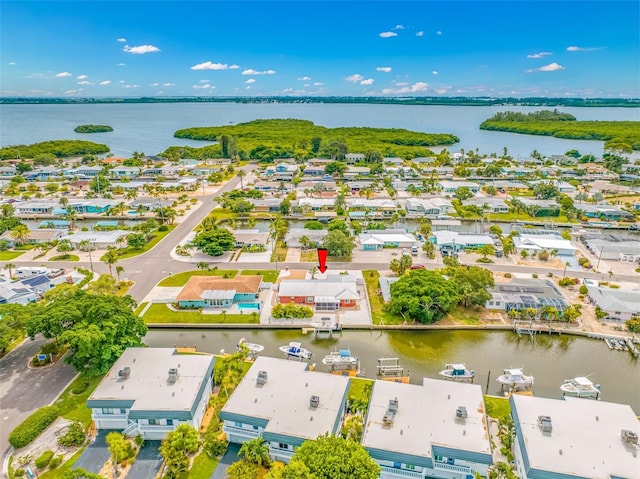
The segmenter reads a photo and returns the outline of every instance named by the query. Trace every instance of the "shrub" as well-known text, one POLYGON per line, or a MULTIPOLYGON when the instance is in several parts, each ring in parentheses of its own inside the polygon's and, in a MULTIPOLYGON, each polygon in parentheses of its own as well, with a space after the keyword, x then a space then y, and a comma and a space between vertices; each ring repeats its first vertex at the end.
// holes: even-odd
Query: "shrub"
POLYGON ((637 332, 640 333, 640 318, 633 318, 626 321, 627 328, 628 326, 629 331, 633 332, 637 332))
POLYGON ((169 227, 166 225, 161 225, 158 227, 158 231, 160 232, 164 232, 169 230, 169 227))
POLYGON ((82 381, 73 386, 72 390, 71 388, 71 393, 75 395, 79 395, 85 392, 89 386, 89 382, 85 381, 82 381))
POLYGON ((298 319, 309 318, 313 317, 313 311, 310 307, 306 306, 299 306, 294 303, 289 303, 287 304, 277 304, 273 307, 272 312, 272 316, 275 318, 293 318, 298 319))
POLYGON ((53 458, 49 464, 49 468, 53 470, 60 466, 64 459, 64 455, 61 454, 53 458))
POLYGON ((58 408, 54 406, 46 406, 37 410, 28 417, 11 432, 9 436, 9 442, 11 446, 17 449, 25 446, 30 443, 56 419, 59 414, 58 408))
POLYGON ((55 453, 51 450, 46 450, 48 451, 43 452, 39 457, 35 459, 34 463, 37 468, 41 470, 46 468, 49 464, 55 453))
POLYGON ((587 258, 584 257, 580 257, 578 260, 578 264, 581 266, 589 262, 587 258))
POLYGON ((69 427, 66 433, 58 439, 58 443, 62 446, 67 447, 75 447, 79 446, 83 444, 86 438, 86 434, 83 426, 79 421, 74 421, 69 427))
POLYGON ((583 285, 580 286, 579 291, 580 294, 588 294, 588 290, 587 286, 583 284, 583 285))
POLYGON ((504 273, 504 277, 507 278, 512 278, 512 274, 507 272, 508 273, 504 273))
POLYGON ((533 279, 537 279, 538 278, 538 274, 537 273, 533 273, 532 276, 533 279))
POLYGON ((25 474, 25 469, 17 469, 13 471, 13 476, 16 477, 23 477, 25 474))
POLYGON ((576 284, 580 281, 576 278, 564 277, 559 280, 559 285, 563 287, 571 286, 576 284))
POLYGON ((547 251, 543 250, 538 253, 538 259, 542 261, 548 261, 549 257, 549 253, 547 251))
POLYGON ((218 439, 214 432, 210 432, 205 436, 204 449, 210 458, 214 458, 222 456, 226 452, 228 445, 227 441, 222 440, 218 439))

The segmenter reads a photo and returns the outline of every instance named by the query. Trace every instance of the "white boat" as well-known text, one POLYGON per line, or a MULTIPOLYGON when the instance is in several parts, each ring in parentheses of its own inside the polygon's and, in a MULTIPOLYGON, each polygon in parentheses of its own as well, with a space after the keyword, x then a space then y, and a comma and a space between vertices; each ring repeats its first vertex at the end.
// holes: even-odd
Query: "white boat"
POLYGON ((352 368, 356 367, 358 362, 358 358, 351 355, 351 353, 349 349, 340 350, 334 351, 327 355, 322 359, 322 364, 329 365, 335 368, 352 368))
POLYGON ((575 377, 577 378, 565 380, 563 384, 559 387, 563 393, 563 396, 568 396, 572 397, 596 399, 600 399, 600 385, 595 385, 586 377, 575 377))
POLYGON ((292 358, 300 360, 307 360, 311 359, 312 353, 308 350, 301 347, 301 342, 290 342, 287 346, 282 346, 278 349, 283 352, 288 359, 292 358))
POLYGON ((528 389, 532 387, 534 383, 534 377, 530 376, 524 375, 522 368, 508 368, 510 369, 505 369, 502 375, 498 376, 497 380, 502 386, 506 386, 513 389, 528 389))
POLYGON ((439 372, 440 375, 449 380, 458 381, 465 381, 470 382, 474 380, 475 374, 474 370, 469 370, 464 363, 453 363, 449 364, 445 364, 445 369, 439 372))
POLYGON ((265 346, 255 343, 248 342, 244 339, 246 338, 242 338, 238 341, 237 348, 239 350, 244 347, 248 349, 248 350, 251 354, 255 355, 263 351, 265 346))

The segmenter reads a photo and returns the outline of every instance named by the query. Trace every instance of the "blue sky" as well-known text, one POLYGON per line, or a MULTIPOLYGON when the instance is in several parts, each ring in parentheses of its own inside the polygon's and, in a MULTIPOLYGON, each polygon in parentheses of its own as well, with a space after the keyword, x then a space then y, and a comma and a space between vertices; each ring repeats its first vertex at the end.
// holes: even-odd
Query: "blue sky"
POLYGON ((640 97, 639 1, 454 1, 241 1, 142 1, 113 2, 1 1, 0 6, 0 87, 2 96, 67 96, 100 97, 143 96, 248 96, 271 95, 359 96, 368 95, 405 96, 513 96, 640 97))

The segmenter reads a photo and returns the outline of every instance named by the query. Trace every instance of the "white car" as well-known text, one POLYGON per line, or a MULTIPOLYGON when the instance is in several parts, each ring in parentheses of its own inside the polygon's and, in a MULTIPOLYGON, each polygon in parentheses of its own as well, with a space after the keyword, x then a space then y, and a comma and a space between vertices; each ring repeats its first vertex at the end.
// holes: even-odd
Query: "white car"
POLYGON ((597 287, 599 286, 599 282, 597 280, 589 279, 583 279, 583 283, 588 286, 593 286, 597 287))

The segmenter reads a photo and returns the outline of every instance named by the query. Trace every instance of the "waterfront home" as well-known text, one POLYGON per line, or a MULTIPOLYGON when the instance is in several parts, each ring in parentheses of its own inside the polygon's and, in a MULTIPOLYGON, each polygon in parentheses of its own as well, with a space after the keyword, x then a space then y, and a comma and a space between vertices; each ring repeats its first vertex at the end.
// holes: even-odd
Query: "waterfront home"
POLYGON ((512 310, 518 311, 526 309, 535 309, 538 317, 542 314, 548 315, 553 312, 549 309, 553 307, 559 316, 568 305, 564 297, 552 282, 548 280, 536 279, 527 279, 523 278, 513 280, 508 283, 496 283, 491 292, 491 299, 485 303, 485 308, 492 310, 503 310, 507 313, 512 310))
POLYGON ((229 308, 235 303, 245 301, 254 303, 258 297, 263 276, 257 275, 237 275, 233 278, 223 278, 219 276, 191 276, 176 298, 179 307, 188 309, 201 308, 229 308))
POLYGON ((64 171, 64 176, 67 178, 71 178, 84 179, 93 178, 99 175, 105 168, 101 166, 90 166, 82 165, 75 168, 69 169, 64 171))
POLYGON ((582 478, 597 479, 640 479, 640 455, 638 451, 638 438, 640 426, 635 413, 629 405, 567 397, 562 400, 512 394, 509 399, 515 428, 514 453, 517 476, 523 479, 547 478, 552 479, 582 478))
POLYGON ((280 206, 283 200, 279 198, 275 198, 257 199, 249 198, 247 201, 254 205, 253 212, 261 212, 278 213, 281 211, 280 206))
POLYGON ((139 167, 118 166, 108 171, 109 175, 113 178, 119 179, 126 178, 131 179, 139 176, 141 172, 141 168, 139 167))
POLYGON ((178 167, 174 166, 154 166, 156 167, 144 168, 140 175, 155 177, 159 176, 168 177, 174 177, 178 175, 178 167))
POLYGON ((509 212, 509 206, 503 200, 499 198, 489 197, 485 197, 477 198, 478 197, 463 201, 463 205, 472 205, 481 208, 485 212, 494 214, 507 213, 509 212))
POLYGON ((377 199, 355 198, 347 198, 345 202, 349 212, 349 216, 359 216, 350 214, 356 211, 369 213, 373 216, 381 217, 384 216, 390 216, 397 211, 398 207, 397 203, 393 200, 387 199, 377 199))
POLYGON ((416 238, 412 235, 403 230, 374 230, 364 232, 358 235, 358 241, 362 246, 364 251, 374 251, 386 248, 410 248, 416 245, 416 238))
POLYGON ((404 207, 408 217, 426 217, 442 216, 451 212, 453 208, 450 200, 443 198, 409 198, 404 201, 404 207))
POLYGON ((131 437, 139 435, 146 440, 162 440, 180 424, 186 423, 198 430, 202 422, 212 390, 214 356, 207 354, 180 354, 173 348, 157 348, 137 347, 126 349, 88 398, 87 404, 97 429, 118 430, 131 437))
POLYGON ((630 213, 621 209, 616 206, 589 204, 580 204, 576 206, 582 216, 589 218, 596 218, 607 221, 633 220, 634 216, 630 213))
POLYGON ((89 243, 88 249, 105 249, 110 246, 115 246, 119 243, 124 241, 127 235, 131 233, 130 231, 120 230, 113 230, 109 231, 78 231, 61 237, 60 240, 69 240, 75 249, 79 249, 84 241, 88 241, 89 243))
POLYGON ((37 168, 31 171, 23 173, 23 176, 27 182, 42 181, 46 181, 55 178, 59 178, 63 176, 63 171, 55 167, 43 167, 41 168, 37 168))
POLYGON ((560 212, 560 207, 555 200, 549 200, 535 199, 527 197, 519 197, 515 198, 512 198, 512 201, 516 199, 526 206, 528 214, 534 217, 559 216, 560 212))
POLYGON ((30 215, 51 215, 53 210, 61 206, 57 201, 37 200, 31 200, 14 204, 15 216, 30 215))
POLYGON ((262 245, 266 246, 269 239, 270 233, 268 232, 262 232, 257 229, 245 229, 241 230, 230 230, 235 239, 235 248, 241 248, 245 247, 249 248, 253 246, 262 245))
MULTIPOLYGON (((34 230, 30 230, 24 243, 35 245, 50 242, 61 238, 68 231, 60 229, 38 229, 34 230)), ((15 247, 15 239, 11 230, 8 230, 0 235, 0 240, 7 242, 7 245, 11 248, 15 247)))
POLYGON ((463 187, 467 187, 474 194, 478 192, 481 186, 477 183, 468 181, 454 181, 442 180, 438 182, 438 184, 444 194, 454 194, 459 188, 463 187))
POLYGON ((611 171, 600 165, 593 163, 585 163, 576 165, 575 170, 583 174, 581 177, 584 180, 617 180, 619 175, 611 171))
MULTIPOLYGON (((275 192, 281 190, 281 183, 274 181, 256 181, 253 186, 253 189, 260 191, 267 192, 275 192)), ((288 191, 289 189, 286 184, 282 185, 283 191, 288 191)))
POLYGON ((565 181, 559 180, 535 180, 528 182, 532 187, 541 184, 549 184, 556 187, 560 193, 564 193, 567 194, 572 195, 576 192, 577 188, 569 183, 565 181))
POLYGON ((441 251, 446 250, 450 250, 455 252, 467 249, 477 249, 485 245, 495 246, 494 240, 487 234, 469 234, 446 230, 433 231, 436 247, 441 251))
POLYGON ((515 248, 519 253, 524 250, 531 256, 535 255, 542 251, 549 253, 553 252, 559 256, 572 256, 577 249, 570 240, 565 240, 561 235, 556 233, 542 234, 535 234, 525 233, 526 230, 521 230, 520 235, 513 238, 515 248))
POLYGON ((498 191, 503 192, 524 192, 529 190, 528 186, 522 182, 509 180, 492 180, 485 183, 486 186, 494 186, 498 191))
POLYGON ((319 311, 336 311, 342 308, 355 308, 360 298, 356 279, 349 275, 329 275, 320 279, 289 280, 285 278, 280 283, 277 294, 278 302, 283 304, 294 303, 312 307, 319 311))
POLYGON ((287 247, 300 248, 305 246, 314 248, 320 245, 329 231, 325 229, 319 230, 312 230, 304 228, 290 228, 285 235, 284 241, 287 247), (305 244, 300 241, 305 236, 309 241, 305 244))
POLYGON ((615 195, 630 194, 634 192, 634 189, 628 186, 622 185, 618 183, 613 183, 610 181, 596 180, 588 183, 590 188, 589 192, 592 196, 595 193, 599 192, 605 195, 611 194, 615 195))
POLYGON ((640 289, 635 289, 631 290, 625 289, 617 289, 588 285, 588 297, 591 303, 592 303, 603 312, 606 313, 606 318, 621 321, 626 321, 634 317, 640 316, 640 289))
POLYGON ((118 200, 112 199, 101 199, 79 200, 71 199, 65 208, 60 208, 52 214, 66 214, 66 208, 71 208, 80 214, 102 214, 107 212, 112 207, 118 204, 118 200))
POLYGON ((302 197, 292 203, 292 205, 300 208, 304 211, 306 210, 310 211, 333 210, 335 204, 335 200, 331 198, 318 198, 302 197))
POLYGON ((223 430, 229 442, 239 444, 261 437, 267 443, 271 460, 288 463, 297 447, 307 440, 314 440, 322 434, 336 435, 340 432, 349 386, 349 378, 341 376, 308 370, 308 364, 303 362, 259 356, 252 365, 223 407, 219 416, 223 423, 223 430))
POLYGON ((488 476, 488 468, 493 462, 481 386, 425 378, 421 385, 405 384, 381 380, 375 380, 369 407, 363 430, 362 444, 371 456, 381 467, 380 479, 426 478, 461 479, 472 477, 477 473, 484 477, 488 476))
POLYGON ((358 162, 364 162, 366 157, 365 158, 365 154, 361 153, 347 153, 345 156, 345 161, 348 165, 352 165, 358 162))

